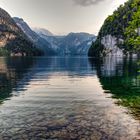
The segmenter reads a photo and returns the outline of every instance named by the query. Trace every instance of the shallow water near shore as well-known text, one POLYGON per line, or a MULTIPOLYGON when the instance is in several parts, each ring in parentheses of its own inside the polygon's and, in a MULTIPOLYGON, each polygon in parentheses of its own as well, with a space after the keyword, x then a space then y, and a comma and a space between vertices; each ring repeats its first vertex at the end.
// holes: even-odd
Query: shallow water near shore
POLYGON ((104 58, 102 61, 97 58, 77 57, 38 57, 30 58, 14 57, 12 58, 0 58, 0 134, 0 140, 7 140, 11 139, 13 140, 26 139, 41 140, 46 139, 57 140, 75 140, 79 139, 84 140, 131 140, 140 139, 140 82, 137 61, 137 59, 132 59, 112 57, 104 58))

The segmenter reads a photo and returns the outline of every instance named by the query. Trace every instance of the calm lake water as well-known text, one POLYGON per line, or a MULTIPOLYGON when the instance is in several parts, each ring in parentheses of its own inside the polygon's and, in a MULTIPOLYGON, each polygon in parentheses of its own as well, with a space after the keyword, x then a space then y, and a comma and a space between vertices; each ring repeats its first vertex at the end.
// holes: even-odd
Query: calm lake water
POLYGON ((45 139, 54 140, 110 140, 131 140, 140 139, 140 73, 138 72, 137 59, 132 59, 109 57, 102 60, 96 59, 90 59, 86 57, 50 57, 22 58, 19 57, 15 58, 0 58, 0 140, 41 140, 45 139))

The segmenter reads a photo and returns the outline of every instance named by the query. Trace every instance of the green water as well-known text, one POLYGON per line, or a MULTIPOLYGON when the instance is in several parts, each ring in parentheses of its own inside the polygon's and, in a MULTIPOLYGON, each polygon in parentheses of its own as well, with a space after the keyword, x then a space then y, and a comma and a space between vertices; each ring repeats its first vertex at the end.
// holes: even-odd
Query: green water
POLYGON ((103 140, 107 139, 118 140, 128 140, 139 139, 140 129, 140 85, 138 59, 131 59, 112 57, 101 59, 97 58, 77 57, 44 57, 24 58, 17 57, 13 58, 0 58, 0 134, 0 139, 5 140, 34 139, 40 140, 44 139, 73 140, 83 139, 90 140, 103 140))
POLYGON ((139 74, 140 76, 139 70, 140 68, 138 64, 138 59, 122 58, 109 57, 101 60, 98 60, 96 59, 92 61, 96 63, 97 71, 100 82, 103 86, 103 88, 105 91, 105 93, 111 93, 112 96, 110 97, 118 99, 116 102, 116 104, 124 106, 128 108, 130 113, 138 119, 140 120, 140 79, 139 74), (98 63, 95 62, 96 60, 98 63))

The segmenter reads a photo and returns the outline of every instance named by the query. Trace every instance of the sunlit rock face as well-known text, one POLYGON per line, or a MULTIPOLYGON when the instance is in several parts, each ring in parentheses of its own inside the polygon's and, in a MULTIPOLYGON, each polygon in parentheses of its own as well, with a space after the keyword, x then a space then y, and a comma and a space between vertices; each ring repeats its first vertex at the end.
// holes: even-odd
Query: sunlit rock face
POLYGON ((4 47, 6 44, 15 39, 17 35, 15 34, 16 32, 19 33, 21 32, 17 25, 16 25, 8 13, 4 10, 0 8, 0 47, 4 47))
POLYGON ((101 41, 101 43, 104 47, 104 53, 108 55, 112 55, 123 56, 123 50, 119 48, 117 44, 122 44, 123 43, 123 39, 118 39, 115 37, 111 35, 107 35, 103 37, 101 41))
POLYGON ((138 34, 140 37, 140 26, 138 29, 138 34))
POLYGON ((26 22, 23 22, 25 21, 21 18, 15 17, 13 18, 16 23, 21 30, 28 36, 30 40, 35 41, 39 38, 38 37, 37 34, 30 29, 26 22))
MULTIPOLYGON (((30 40, 25 34, 17 25, 10 15, 4 10, 1 7, 0 9, 0 48, 7 51, 8 52, 10 52, 6 54, 19 54, 36 55, 40 55, 38 54, 42 52, 40 50, 36 48, 30 40)), ((1 55, 6 55, 2 52, 3 54, 1 55)))
POLYGON ((136 29, 135 30, 135 31, 139 37, 140 35, 140 27, 136 29))
MULTIPOLYGON (((117 47, 123 49, 124 55, 125 56, 131 55, 129 56, 131 56, 136 53, 139 56, 140 49, 138 40, 140 35, 140 26, 138 25, 139 23, 139 16, 140 8, 139 10, 140 2, 139 0, 127 0, 124 4, 119 6, 113 13, 113 14, 108 16, 105 20, 99 31, 97 39, 92 45, 90 49, 89 50, 89 56, 95 57, 96 56, 104 56, 107 54, 103 52, 109 44, 110 47, 115 46, 116 46, 116 43, 114 42, 117 42, 117 47), (122 42, 124 43, 119 43, 122 42), (102 39, 102 43, 101 41, 102 39)), ((121 54, 121 50, 117 48, 117 51, 115 47, 115 54, 121 54)), ((109 51, 110 53, 110 49, 109 47, 109 51)))
POLYGON ((117 42, 116 39, 117 41, 116 37, 110 36, 112 35, 108 35, 104 37, 103 37, 101 41, 102 45, 104 45, 106 49, 107 48, 114 48, 114 45, 115 47, 117 42))
POLYGON ((37 33, 33 31, 30 27, 22 18, 15 17, 13 18, 16 23, 21 30, 25 33, 35 46, 43 51, 45 55, 51 55, 55 54, 55 51, 51 48, 51 44, 46 40, 38 35, 37 33))

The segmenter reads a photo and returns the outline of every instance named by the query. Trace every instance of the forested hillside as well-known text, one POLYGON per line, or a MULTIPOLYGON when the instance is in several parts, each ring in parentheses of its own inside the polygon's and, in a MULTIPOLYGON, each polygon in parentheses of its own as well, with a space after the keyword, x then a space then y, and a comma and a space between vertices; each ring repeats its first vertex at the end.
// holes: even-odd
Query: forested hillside
POLYGON ((4 10, 0 8, 0 55, 40 55, 43 53, 40 50, 36 48, 30 40, 22 31, 16 24, 9 14, 4 10))
POLYGON ((110 52, 117 48, 117 51, 120 50, 124 53, 122 54, 129 54, 136 53, 140 54, 140 0, 128 0, 125 4, 120 6, 112 15, 108 16, 108 17, 105 21, 99 32, 96 42, 92 44, 91 48, 89 50, 89 54, 90 56, 101 55, 105 55, 110 52), (107 46, 106 44, 110 45, 112 47, 107 46))

